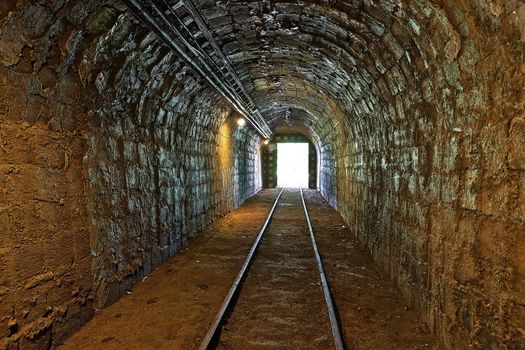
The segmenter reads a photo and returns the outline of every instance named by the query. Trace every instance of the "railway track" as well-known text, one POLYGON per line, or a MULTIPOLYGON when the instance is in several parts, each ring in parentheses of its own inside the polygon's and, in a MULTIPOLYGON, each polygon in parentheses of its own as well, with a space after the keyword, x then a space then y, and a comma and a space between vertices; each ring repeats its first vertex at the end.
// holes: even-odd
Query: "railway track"
MULTIPOLYGON (((254 241, 242 266, 216 315, 199 347, 200 350, 215 349, 218 344, 223 326, 226 322, 228 318, 235 310, 235 300, 242 294, 243 284, 249 274, 250 268, 257 260, 256 255, 262 241, 276 211, 285 189, 282 189, 277 196, 259 232, 254 241)), ((320 252, 317 245, 315 235, 302 189, 301 188, 300 193, 301 202, 308 231, 304 233, 309 236, 318 273, 318 277, 317 281, 310 281, 310 283, 320 283, 321 287, 319 291, 323 296, 330 326, 332 342, 335 349, 340 350, 345 348, 341 335, 336 313, 333 303, 327 278, 324 270, 320 252)))

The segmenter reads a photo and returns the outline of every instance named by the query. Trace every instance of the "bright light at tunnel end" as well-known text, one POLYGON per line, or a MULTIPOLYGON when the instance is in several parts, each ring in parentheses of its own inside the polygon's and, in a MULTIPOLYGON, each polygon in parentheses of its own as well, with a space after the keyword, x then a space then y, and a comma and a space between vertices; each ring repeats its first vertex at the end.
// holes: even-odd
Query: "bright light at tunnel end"
POLYGON ((308 153, 309 147, 308 143, 277 143, 277 177, 278 187, 293 188, 308 188, 308 153))

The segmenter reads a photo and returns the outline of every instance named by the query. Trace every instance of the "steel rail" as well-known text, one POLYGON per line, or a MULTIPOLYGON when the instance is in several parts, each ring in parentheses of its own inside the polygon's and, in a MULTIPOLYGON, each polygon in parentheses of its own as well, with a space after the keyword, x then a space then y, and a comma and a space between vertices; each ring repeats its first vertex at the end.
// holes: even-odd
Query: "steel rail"
POLYGON ((338 321, 336 315, 330 292, 328 281, 323 267, 322 260, 317 245, 314 231, 311 222, 306 204, 304 199, 303 192, 302 187, 300 190, 301 198, 306 218, 314 252, 315 254, 324 296, 328 311, 330 322, 334 343, 336 350, 344 350, 344 344, 340 333, 340 329, 338 321))
POLYGON ((253 259, 255 252, 259 245, 270 222, 276 207, 281 196, 284 191, 284 187, 278 194, 270 211, 257 236, 239 273, 235 279, 214 320, 210 326, 204 338, 199 347, 199 350, 207 350, 217 333, 219 327, 223 320, 224 316, 230 305, 233 298, 237 292, 240 284, 244 277, 253 259))

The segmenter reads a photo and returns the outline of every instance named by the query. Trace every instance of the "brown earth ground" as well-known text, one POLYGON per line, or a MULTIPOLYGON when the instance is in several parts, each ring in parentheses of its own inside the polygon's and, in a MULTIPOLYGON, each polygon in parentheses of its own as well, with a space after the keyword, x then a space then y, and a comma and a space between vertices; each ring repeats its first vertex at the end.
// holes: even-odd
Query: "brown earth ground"
MULTIPOLYGON (((153 272, 127 296, 96 314, 92 320, 63 344, 59 349, 196 349, 219 308, 278 192, 273 189, 262 191, 226 217, 220 219, 197 239, 191 246, 153 272)), ((286 190, 244 283, 235 308, 222 332, 218 348, 226 349, 332 349, 329 326, 316 267, 298 190, 286 190)), ((317 191, 305 191, 306 200, 333 295, 341 320, 344 339, 349 349, 438 349, 437 343, 420 323, 397 289, 373 262, 368 253, 360 247, 354 236, 347 228, 340 215, 323 200, 317 191)))
POLYGON ((236 305, 222 333, 219 345, 219 349, 333 349, 328 316, 321 287, 315 258, 310 239, 299 191, 285 191, 280 200, 268 229, 258 249, 256 258, 244 283, 236 305))

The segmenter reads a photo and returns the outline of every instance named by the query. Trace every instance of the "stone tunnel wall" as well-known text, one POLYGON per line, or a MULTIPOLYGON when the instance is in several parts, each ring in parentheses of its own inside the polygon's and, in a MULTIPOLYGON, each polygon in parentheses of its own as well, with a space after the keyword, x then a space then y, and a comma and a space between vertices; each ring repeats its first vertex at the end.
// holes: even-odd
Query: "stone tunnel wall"
POLYGON ((375 65, 384 71, 372 78, 367 96, 354 109, 350 117, 354 124, 348 137, 337 136, 332 159, 325 158, 325 166, 321 168, 321 190, 327 199, 337 207, 374 257, 396 281, 409 301, 427 321, 432 331, 438 334, 444 347, 452 349, 470 347, 484 349, 506 346, 515 349, 525 347, 525 179, 525 106, 523 44, 516 26, 517 11, 525 8, 507 4, 507 17, 502 16, 480 1, 455 3, 441 2, 442 7, 423 6, 423 2, 412 3, 418 10, 409 18, 417 27, 391 26, 389 44, 376 54, 375 65))
POLYGON ((59 343, 93 315, 93 310, 115 301, 151 270, 194 238, 204 226, 241 203, 258 190, 257 136, 248 129, 238 129, 230 108, 198 79, 150 33, 127 15, 121 15, 122 5, 111 2, 59 2, 20 3, 2 2, 0 23, 0 348, 15 346, 43 348, 59 343))
POLYGON ((320 190, 328 201, 338 208, 377 261, 399 285, 412 306, 417 309, 446 348, 524 348, 525 336, 522 325, 525 317, 523 256, 524 238, 524 186, 523 153, 524 80, 525 4, 522 0, 436 0, 240 1, 219 1, 197 0, 214 34, 244 81, 249 92, 273 127, 289 126, 307 128, 318 146, 320 155, 320 190))
POLYGON ((18 344, 23 348, 46 348, 56 339, 61 339, 93 315, 91 252, 87 202, 88 194, 83 159, 88 149, 87 140, 88 101, 86 94, 81 91, 81 79, 77 68, 75 26, 81 21, 70 6, 31 4, 18 12, 15 1, 2 2, 0 20, 0 252, 0 349, 18 344), (54 15, 56 10, 62 12, 61 16, 54 15))
POLYGON ((262 182, 260 164, 260 143, 261 139, 259 135, 251 129, 245 128, 239 129, 237 127, 233 134, 233 154, 234 158, 233 171, 233 185, 229 187, 233 189, 233 207, 237 207, 243 203, 246 199, 254 195, 261 187, 262 182))

